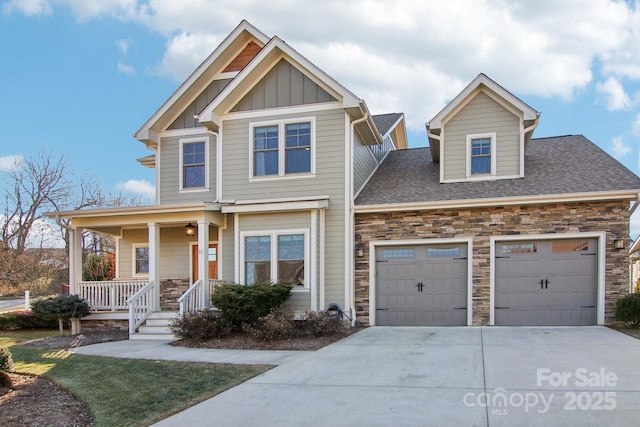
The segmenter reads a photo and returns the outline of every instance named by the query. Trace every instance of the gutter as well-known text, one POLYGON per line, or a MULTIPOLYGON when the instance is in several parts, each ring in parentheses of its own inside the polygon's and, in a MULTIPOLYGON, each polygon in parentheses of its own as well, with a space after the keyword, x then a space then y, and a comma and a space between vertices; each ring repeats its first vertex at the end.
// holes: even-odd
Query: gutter
MULTIPOLYGON (((361 110, 364 106, 363 117, 351 122, 350 129, 348 153, 347 158, 345 161, 345 166, 348 170, 348 179, 346 184, 348 187, 345 192, 348 196, 349 204, 349 210, 345 212, 346 219, 345 224, 348 239, 345 239, 345 254, 348 266, 347 273, 348 277, 347 284, 345 288, 345 303, 347 303, 351 314, 351 325, 354 326, 356 322, 355 297, 355 281, 354 236, 354 229, 355 213, 353 184, 354 179, 353 157, 355 133, 355 126, 366 121, 371 124, 371 118, 363 103, 361 103, 361 110)), ((371 128, 376 130, 375 125, 371 128)))

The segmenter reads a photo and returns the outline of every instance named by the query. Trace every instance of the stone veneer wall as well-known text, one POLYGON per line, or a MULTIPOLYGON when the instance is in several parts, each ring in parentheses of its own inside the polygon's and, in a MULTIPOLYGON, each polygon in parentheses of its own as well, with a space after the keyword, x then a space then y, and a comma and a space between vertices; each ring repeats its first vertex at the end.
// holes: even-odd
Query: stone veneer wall
POLYGON ((187 291, 190 286, 190 280, 187 278, 182 278, 180 279, 167 279, 161 280, 160 291, 160 305, 162 310, 179 311, 179 306, 177 300, 181 297, 183 293, 187 291))
POLYGON ((81 322, 81 332, 93 332, 116 331, 128 331, 128 320, 105 319, 103 320, 89 320, 83 319, 81 322))
POLYGON ((619 297, 628 293, 629 279, 628 257, 629 229, 629 200, 581 203, 565 203, 484 208, 472 208, 457 210, 436 210, 382 213, 360 213, 355 215, 355 227, 356 243, 361 243, 364 250, 363 255, 355 258, 355 300, 357 319, 364 324, 369 323, 369 241, 374 240, 391 240, 441 238, 473 237, 473 325, 488 325, 490 317, 490 237, 504 235, 528 235, 557 233, 559 238, 564 233, 606 231, 605 312, 605 323, 614 320, 615 304, 619 297), (624 249, 614 249, 614 239, 625 239, 624 249))

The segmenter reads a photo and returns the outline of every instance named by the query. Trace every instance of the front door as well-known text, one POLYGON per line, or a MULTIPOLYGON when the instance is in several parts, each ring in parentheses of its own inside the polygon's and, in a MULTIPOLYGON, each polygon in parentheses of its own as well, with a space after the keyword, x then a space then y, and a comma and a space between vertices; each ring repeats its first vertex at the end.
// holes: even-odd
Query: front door
MULTIPOLYGON (((218 271, 217 265, 218 263, 218 244, 209 244, 208 254, 207 255, 209 267, 209 279, 217 279, 218 271)), ((192 274, 193 282, 197 281, 199 277, 198 270, 198 250, 199 248, 197 244, 192 246, 192 274)))

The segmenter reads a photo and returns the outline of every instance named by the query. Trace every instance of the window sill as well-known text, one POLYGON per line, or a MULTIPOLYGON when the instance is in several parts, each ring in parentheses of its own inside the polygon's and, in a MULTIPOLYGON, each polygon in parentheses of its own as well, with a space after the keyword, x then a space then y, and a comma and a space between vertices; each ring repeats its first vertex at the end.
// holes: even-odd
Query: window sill
POLYGON ((291 290, 291 293, 309 293, 310 291, 310 289, 308 288, 301 288, 297 289, 295 288, 291 290))
POLYGON ((253 176, 249 178, 249 182, 258 182, 271 181, 286 180, 297 179, 312 178, 316 176, 315 172, 310 174, 308 173, 303 174, 291 174, 279 176, 280 175, 258 176, 260 177, 253 176))
POLYGON ((178 191, 181 193, 191 193, 204 192, 208 192, 210 188, 206 187, 195 187, 193 188, 182 188, 178 191))

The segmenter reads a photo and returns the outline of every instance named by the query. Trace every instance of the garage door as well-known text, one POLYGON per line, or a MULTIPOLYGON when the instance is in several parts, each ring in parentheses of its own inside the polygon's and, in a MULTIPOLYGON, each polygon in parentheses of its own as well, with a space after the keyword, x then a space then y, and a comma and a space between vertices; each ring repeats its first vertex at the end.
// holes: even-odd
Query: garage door
POLYGON ((495 312, 495 325, 592 325, 596 323, 597 279, 597 240, 579 239, 581 240, 557 240, 514 242, 497 242, 496 247, 495 312))
POLYGON ((379 247, 376 251, 376 324, 398 326, 450 326, 467 324, 467 244, 456 244, 454 245, 438 245, 379 247))

